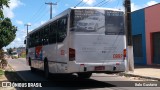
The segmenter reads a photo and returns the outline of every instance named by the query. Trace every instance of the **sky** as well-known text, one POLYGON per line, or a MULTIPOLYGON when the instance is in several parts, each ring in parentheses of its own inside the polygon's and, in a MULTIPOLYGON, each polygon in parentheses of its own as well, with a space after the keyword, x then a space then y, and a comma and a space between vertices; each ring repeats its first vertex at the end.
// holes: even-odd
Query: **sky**
MULTIPOLYGON (((93 7, 91 6, 101 7, 112 8, 124 10, 123 3, 124 0, 10 0, 9 7, 10 5, 10 8, 6 8, 6 6, 3 11, 4 12, 4 16, 7 17, 11 18, 12 23, 17 27, 18 27, 18 29, 16 33, 16 37, 14 41, 10 43, 7 47, 4 47, 4 49, 16 47, 20 47, 25 46, 24 43, 25 36, 27 35, 27 29, 25 25, 25 24, 29 24, 32 26, 29 26, 29 32, 48 21, 50 18, 50 6, 44 3, 46 2, 46 3, 50 2, 57 3, 57 5, 53 5, 53 9, 52 12, 53 18, 60 13, 67 9, 67 8, 76 6, 79 7, 93 7)), ((160 0, 131 0, 131 10, 133 11, 146 7, 159 3, 160 3, 160 0)))

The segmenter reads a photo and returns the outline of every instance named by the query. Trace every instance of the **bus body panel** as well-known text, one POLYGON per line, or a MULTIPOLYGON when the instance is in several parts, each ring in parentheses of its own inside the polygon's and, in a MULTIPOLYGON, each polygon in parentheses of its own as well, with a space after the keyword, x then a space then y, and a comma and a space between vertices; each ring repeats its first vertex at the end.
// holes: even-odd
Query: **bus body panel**
POLYGON ((94 35, 85 35, 77 34, 73 36, 72 35, 73 39, 69 39, 73 42, 72 43, 70 47, 75 49, 76 55, 75 59, 76 58, 74 62, 69 62, 68 70, 72 73, 72 72, 100 72, 104 71, 105 72, 109 71, 113 72, 114 71, 121 72, 126 70, 126 58, 123 57, 123 50, 126 48, 125 37, 124 35, 118 36, 119 35, 115 36, 94 35), (96 69, 94 68, 100 66, 104 66, 105 69, 101 70, 94 70, 96 69), (117 57, 113 55, 121 55, 117 57), (84 66, 87 70, 85 71, 84 70, 84 66), (116 67, 116 70, 113 69, 116 67), (118 49, 117 47, 118 45, 118 49))
POLYGON ((55 68, 56 68, 56 65, 54 64, 56 62, 53 62, 57 60, 57 45, 56 44, 52 44, 50 45, 43 46, 42 51, 43 52, 42 57, 43 57, 41 61, 39 62, 41 63, 39 67, 41 70, 44 70, 44 63, 43 63, 45 58, 46 59, 47 59, 48 62, 50 62, 49 65, 50 70, 49 68, 49 70, 53 71, 57 71, 54 69, 55 68), (50 65, 50 63, 53 63, 53 64, 51 67, 54 67, 53 69, 52 69, 51 70, 50 65))
POLYGON ((77 34, 74 36, 74 40, 73 42, 75 43, 73 43, 76 53, 76 62, 81 63, 99 63, 108 62, 108 60, 123 60, 123 51, 126 47, 125 48, 124 38, 125 36, 121 35, 123 36, 113 35, 108 36, 102 35, 83 35, 85 34, 81 35, 77 34))

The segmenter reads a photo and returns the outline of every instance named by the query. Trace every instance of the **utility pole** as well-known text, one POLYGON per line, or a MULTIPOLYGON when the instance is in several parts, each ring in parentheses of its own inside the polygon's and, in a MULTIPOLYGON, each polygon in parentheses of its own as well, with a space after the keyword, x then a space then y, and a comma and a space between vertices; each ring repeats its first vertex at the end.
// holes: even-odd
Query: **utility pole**
POLYGON ((50 5, 50 19, 52 19, 52 5, 57 5, 57 3, 53 3, 52 2, 48 3, 44 3, 50 5))
POLYGON ((27 26, 27 37, 28 35, 28 27, 32 25, 26 24, 24 25, 27 26))
MULTIPOLYGON (((27 40, 26 38, 27 44, 29 42, 28 39, 29 39, 28 36, 28 27, 32 25, 29 24, 25 24, 26 27, 27 25, 27 40)), ((26 56, 28 53, 28 48, 27 50, 28 46, 26 43, 26 56)))
POLYGON ((127 59, 128 70, 126 71, 134 71, 134 64, 133 49, 132 35, 131 22, 131 0, 124 0, 125 14, 125 28, 126 32, 127 44, 127 52, 128 56, 127 54, 128 58, 127 56, 128 61, 127 59))

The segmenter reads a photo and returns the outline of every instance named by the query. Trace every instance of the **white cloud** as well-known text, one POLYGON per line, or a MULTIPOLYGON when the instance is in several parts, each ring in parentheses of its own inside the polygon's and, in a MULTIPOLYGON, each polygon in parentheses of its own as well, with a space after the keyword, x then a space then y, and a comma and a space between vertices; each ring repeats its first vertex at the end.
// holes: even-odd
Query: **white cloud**
POLYGON ((45 23, 47 21, 41 21, 40 24, 41 25, 45 23))
POLYGON ((22 41, 21 40, 21 38, 20 37, 16 37, 15 41, 18 42, 22 41))
POLYGON ((146 6, 151 6, 158 3, 158 2, 151 0, 153 1, 149 1, 146 6))
POLYGON ((23 25, 23 22, 19 20, 16 20, 16 23, 20 25, 23 25))
POLYGON ((145 4, 140 6, 141 5, 135 5, 135 3, 132 3, 131 6, 131 11, 133 11, 143 8, 150 6, 151 6, 158 3, 158 2, 151 0, 153 1, 150 1, 145 4))
POLYGON ((26 24, 31 25, 32 25, 30 22, 26 24))
POLYGON ((25 38, 27 36, 25 35, 22 37, 25 38))
POLYGON ((143 8, 140 6, 136 5, 133 3, 131 3, 131 11, 133 11, 143 8))
POLYGON ((47 22, 48 21, 41 21, 36 23, 35 22, 32 26, 31 24, 32 29, 33 27, 34 29, 47 22))
POLYGON ((22 29, 21 32, 27 34, 27 30, 26 29, 22 29))
POLYGON ((96 0, 84 0, 82 1, 88 5, 93 5, 94 2, 95 4, 96 0))
POLYGON ((11 44, 15 44, 14 40, 12 43, 11 41, 11 44))
POLYGON ((25 46, 24 43, 24 38, 20 37, 22 38, 16 37, 15 40, 10 43, 10 45, 7 45, 9 46, 2 48, 5 49, 16 47, 25 46))
POLYGON ((6 17, 13 18, 14 16, 13 10, 19 6, 20 5, 25 5, 19 0, 10 0, 9 7, 10 8, 4 7, 3 13, 4 11, 4 16, 6 17))

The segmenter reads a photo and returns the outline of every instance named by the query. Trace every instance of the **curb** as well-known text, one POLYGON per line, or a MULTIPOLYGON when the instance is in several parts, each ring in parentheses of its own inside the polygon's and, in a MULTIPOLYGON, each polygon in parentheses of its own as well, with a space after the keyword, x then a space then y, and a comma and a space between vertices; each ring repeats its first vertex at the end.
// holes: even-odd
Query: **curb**
POLYGON ((126 73, 121 73, 117 74, 120 76, 133 77, 138 77, 146 79, 150 79, 160 81, 160 78, 152 77, 139 75, 132 74, 126 73))

